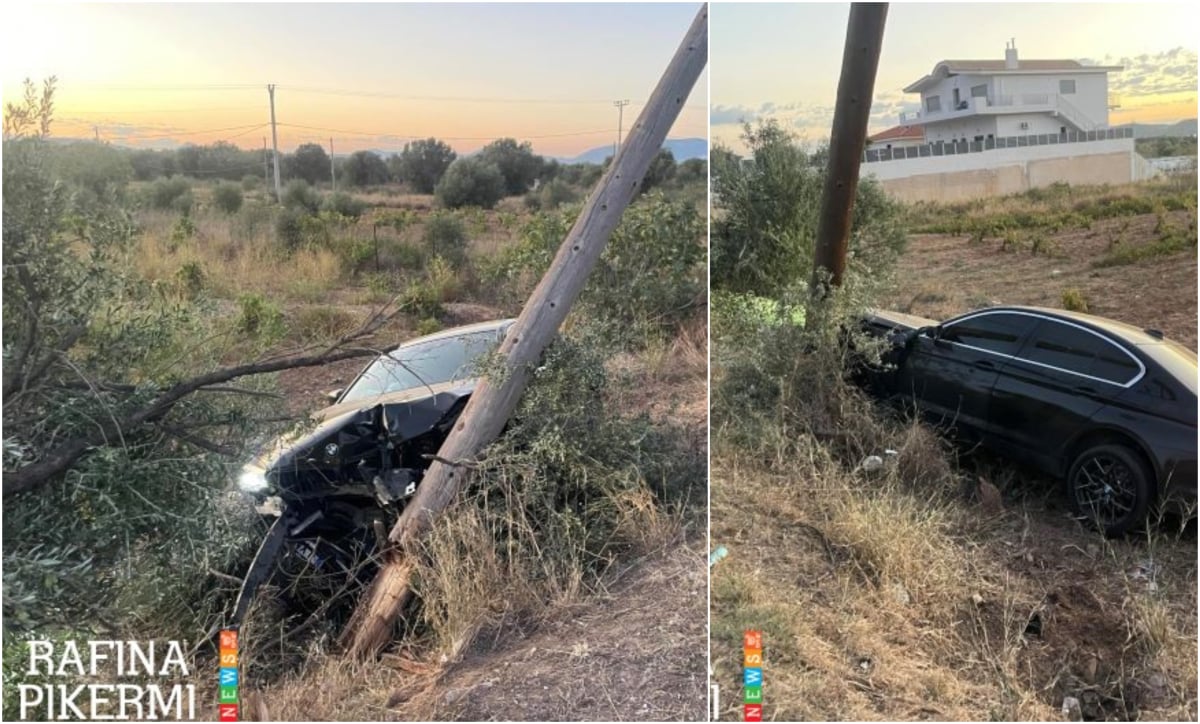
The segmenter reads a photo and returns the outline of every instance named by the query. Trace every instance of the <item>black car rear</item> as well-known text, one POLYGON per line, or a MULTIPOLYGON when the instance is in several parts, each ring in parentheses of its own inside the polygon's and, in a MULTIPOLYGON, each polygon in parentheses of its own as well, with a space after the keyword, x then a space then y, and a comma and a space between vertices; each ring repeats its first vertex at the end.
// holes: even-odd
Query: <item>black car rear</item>
POLYGON ((867 328, 892 339, 891 366, 870 375, 870 389, 896 403, 915 407, 927 420, 950 432, 1067 480, 1072 506, 1078 514, 1094 520, 1112 535, 1140 526, 1156 501, 1166 501, 1190 509, 1196 498, 1196 354, 1154 332, 1089 315, 1030 307, 996 307, 968 313, 941 324, 907 315, 876 313, 867 319, 867 328))

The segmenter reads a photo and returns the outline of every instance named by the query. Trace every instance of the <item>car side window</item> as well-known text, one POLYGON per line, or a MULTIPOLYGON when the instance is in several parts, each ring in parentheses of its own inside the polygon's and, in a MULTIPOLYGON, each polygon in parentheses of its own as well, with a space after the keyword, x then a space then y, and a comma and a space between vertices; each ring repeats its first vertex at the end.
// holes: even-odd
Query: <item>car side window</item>
POLYGON ((1015 355, 1019 348, 1021 339, 1037 320, 1028 316, 1009 313, 997 312, 977 315, 958 321, 951 321, 942 327, 939 339, 1006 355, 1015 355))
POLYGON ((1126 384, 1138 374, 1139 368, 1134 359, 1117 347, 1099 336, 1081 328, 1051 320, 1043 320, 1020 354, 1020 358, 1077 374, 1101 379, 1116 384, 1126 384))

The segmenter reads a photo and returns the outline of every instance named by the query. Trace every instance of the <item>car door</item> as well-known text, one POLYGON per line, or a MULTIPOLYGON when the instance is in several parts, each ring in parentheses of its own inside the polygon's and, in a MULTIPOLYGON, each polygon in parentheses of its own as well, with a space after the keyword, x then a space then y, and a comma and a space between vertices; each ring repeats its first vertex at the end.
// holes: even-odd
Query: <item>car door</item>
POLYGON ((1037 319, 1010 311, 995 310, 968 314, 922 332, 916 337, 898 377, 900 395, 916 403, 926 420, 945 429, 975 435, 986 432, 991 392, 1000 370, 1019 350, 1025 338, 1036 324, 1037 319))
POLYGON ((1002 371, 993 390, 989 425, 999 447, 1053 473, 1061 473, 1064 448, 1086 429, 1093 416, 1127 388, 1142 372, 1141 363, 1117 342, 1098 332, 1068 321, 1043 316, 1016 356, 1002 371))

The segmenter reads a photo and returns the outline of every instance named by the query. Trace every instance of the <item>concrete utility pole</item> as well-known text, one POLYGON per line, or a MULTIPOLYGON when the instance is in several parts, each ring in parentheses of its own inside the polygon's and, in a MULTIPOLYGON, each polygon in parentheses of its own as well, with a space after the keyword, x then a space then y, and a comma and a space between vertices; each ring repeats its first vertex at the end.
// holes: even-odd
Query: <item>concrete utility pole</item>
POLYGON ((630 101, 626 99, 613 101, 613 105, 618 108, 618 127, 617 144, 614 150, 614 154, 619 151, 622 140, 623 120, 623 108, 628 105, 629 105, 630 101))
POLYGON ((270 187, 270 170, 269 157, 267 151, 267 145, 266 138, 264 135, 263 140, 264 181, 264 188, 270 187))
POLYGON ((852 216, 882 43, 888 7, 888 3, 852 3, 850 12, 830 142, 828 166, 822 196, 814 254, 811 292, 814 299, 824 299, 831 287, 840 286, 844 275, 852 216))
POLYGON ((352 655, 362 657, 376 654, 390 639, 394 621, 411 594, 412 546, 432 525, 435 517, 453 500, 469 472, 469 463, 501 432, 521 398, 529 376, 575 302, 624 211, 638 191, 643 178, 707 61, 707 6, 702 6, 632 129, 627 146, 622 147, 592 193, 552 263, 498 349, 504 368, 495 381, 486 377, 478 382, 469 402, 390 533, 389 540, 398 546, 384 552, 385 562, 345 630, 341 640, 352 655))
POLYGON ((281 201, 281 186, 279 156, 276 123, 274 98, 275 84, 268 84, 267 88, 269 93, 273 152, 274 178, 274 183, 277 203, 281 201))
POLYGON ((336 191, 336 181, 334 161, 334 152, 333 139, 331 136, 329 140, 330 148, 330 157, 331 179, 331 190, 336 191))

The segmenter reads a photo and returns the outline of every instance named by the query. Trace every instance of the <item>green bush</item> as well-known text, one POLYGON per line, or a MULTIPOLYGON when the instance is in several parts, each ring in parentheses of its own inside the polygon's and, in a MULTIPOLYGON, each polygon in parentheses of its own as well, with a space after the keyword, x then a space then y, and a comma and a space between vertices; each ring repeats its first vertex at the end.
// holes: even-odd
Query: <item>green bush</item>
POLYGON ((286 209, 299 210, 314 214, 320 210, 322 203, 321 195, 306 182, 299 179, 295 179, 287 184, 282 194, 282 204, 286 209))
POLYGON ((452 163, 435 188, 435 194, 439 202, 444 206, 452 209, 467 206, 475 206, 492 209, 505 193, 505 180, 496 164, 487 163, 476 158, 461 158, 452 163))
POLYGON ((233 214, 238 212, 242 206, 243 200, 242 192, 240 188, 237 184, 230 182, 221 182, 214 188, 212 196, 214 205, 220 210, 227 214, 233 214))
POLYGON ((1062 306, 1065 310, 1088 313, 1088 305, 1084 294, 1077 288, 1064 289, 1061 296, 1062 306))
POLYGON ((288 251, 295 250, 303 243, 304 237, 302 221, 307 216, 303 211, 293 208, 284 207, 276 217, 274 226, 277 243, 288 251))
POLYGON ((179 210, 178 204, 182 203, 180 199, 187 198, 186 206, 190 211, 191 203, 191 193, 189 181, 181 177, 159 178, 147 186, 147 201, 151 207, 161 210, 179 210))
MULTIPOLYGON (((819 162, 823 152, 808 153, 779 125, 771 120, 754 127, 746 126, 743 137, 752 154, 745 162, 721 148, 713 150, 712 187, 714 213, 711 230, 711 276, 713 288, 772 297, 797 284, 807 284, 812 274, 812 258, 825 171, 819 162)), ((853 215, 849 248, 849 266, 853 273, 872 275, 887 274, 906 243, 900 206, 886 197, 879 185, 869 178, 859 182, 853 215)))
POLYGON ((407 143, 401 153, 393 156, 388 162, 393 174, 397 179, 410 185, 415 192, 426 194, 432 193, 446 171, 458 155, 445 143, 434 138, 430 138, 407 143))
POLYGON ((478 153, 479 162, 494 165, 503 177, 503 195, 520 195, 525 193, 541 175, 545 167, 544 158, 533 153, 531 143, 527 141, 519 143, 513 138, 504 138, 491 142, 478 153))
MULTIPOLYGON (((648 335, 662 335, 688 316, 703 299, 705 284, 705 220, 692 204, 667 201, 660 192, 650 192, 628 209, 613 233, 596 269, 592 272, 578 305, 581 316, 610 342, 631 343, 643 342, 648 335)), ((552 260, 579 212, 577 208, 557 213, 538 213, 525 225, 518 241, 489 261, 481 271, 486 284, 505 289, 509 301, 515 302, 526 298, 552 260)))
POLYGON ((323 205, 323 210, 356 220, 360 218, 366 209, 366 203, 346 192, 335 192, 326 198, 323 205))
POLYGON ((191 261, 184 263, 176 272, 176 278, 184 293, 190 297, 195 297, 204 289, 206 282, 206 276, 204 272, 203 267, 199 262, 191 261))
POLYGON ((283 315, 280 309, 274 304, 258 293, 248 293, 239 297, 239 314, 236 324, 238 331, 248 336, 269 339, 281 337, 284 330, 283 315))
POLYGON ((459 267, 465 261, 468 241, 465 225, 457 214, 440 211, 435 211, 426 219, 422 239, 429 256, 439 256, 459 267))

